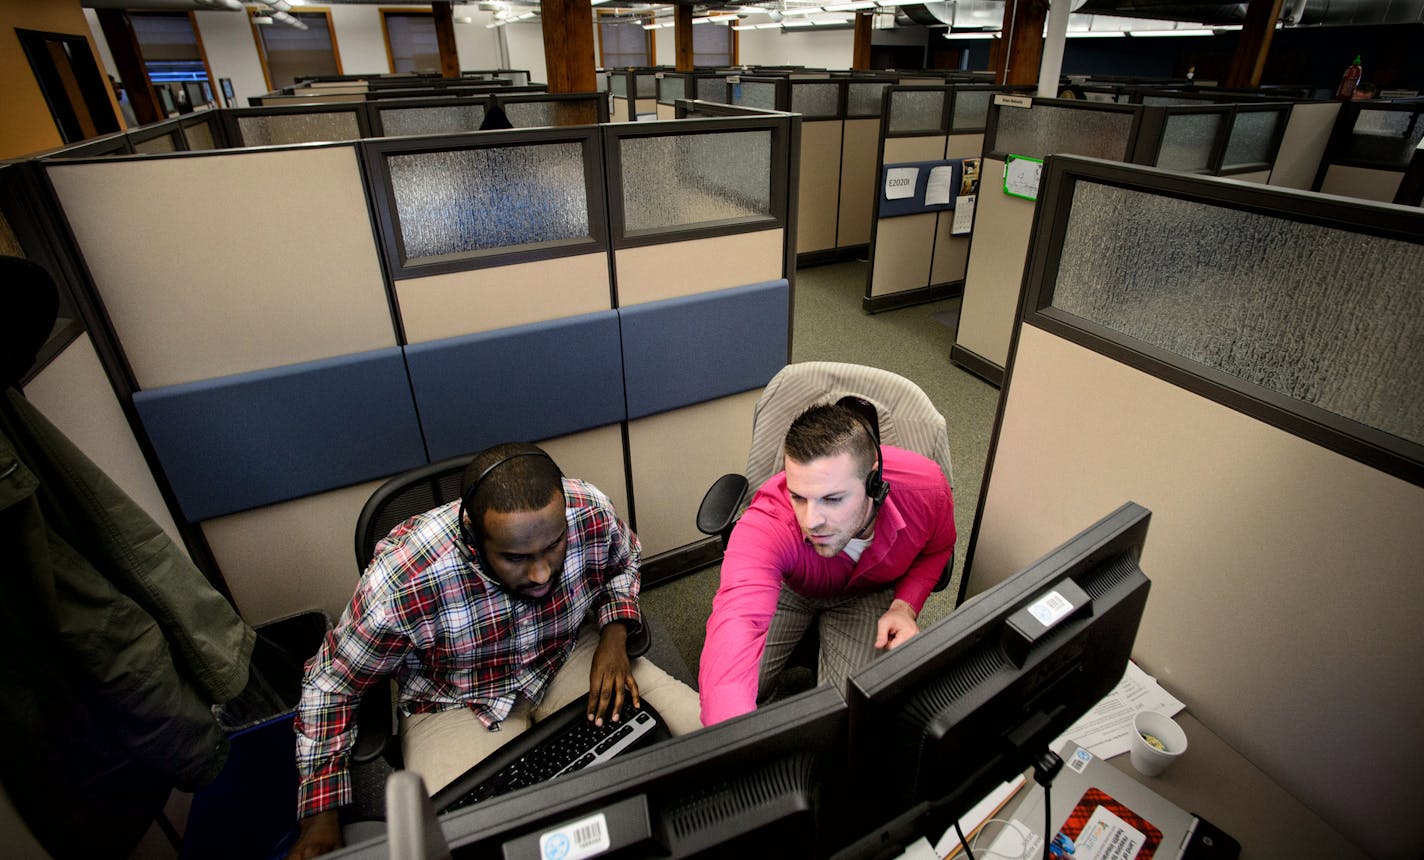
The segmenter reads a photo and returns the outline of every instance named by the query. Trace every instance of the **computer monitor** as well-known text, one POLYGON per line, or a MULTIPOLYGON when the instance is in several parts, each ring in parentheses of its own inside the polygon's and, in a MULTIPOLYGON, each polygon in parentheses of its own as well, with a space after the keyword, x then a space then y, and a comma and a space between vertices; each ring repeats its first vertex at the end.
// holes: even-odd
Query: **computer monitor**
MULTIPOLYGON (((838 690, 820 687, 728 721, 633 752, 606 763, 440 816, 440 826, 453 858, 531 858, 606 855, 630 857, 685 857, 712 854, 823 856, 829 851, 820 841, 822 787, 840 785, 846 734, 846 704, 838 690)), ((333 858, 386 858, 394 845, 383 837, 349 847, 333 858)), ((392 834, 423 833, 421 820, 388 822, 392 834)), ((421 807, 414 803, 388 809, 388 815, 419 815, 421 807)), ((430 845, 430 857, 440 857, 440 845, 430 845)))
POLYGON ((1026 568, 962 605, 954 613, 853 675, 848 681, 849 733, 848 785, 865 787, 846 796, 845 807, 832 817, 840 826, 837 857, 892 857, 921 835, 933 842, 984 795, 1032 766, 1055 739, 1116 686, 1126 669, 1150 585, 1138 565, 1151 513, 1131 501, 1026 568))

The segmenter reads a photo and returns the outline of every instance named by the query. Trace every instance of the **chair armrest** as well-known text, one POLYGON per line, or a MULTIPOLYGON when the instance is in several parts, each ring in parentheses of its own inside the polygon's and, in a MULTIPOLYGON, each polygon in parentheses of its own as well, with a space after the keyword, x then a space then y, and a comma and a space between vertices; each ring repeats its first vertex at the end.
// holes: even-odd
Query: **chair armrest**
POLYGON ((651 630, 645 618, 641 620, 636 630, 630 631, 627 636, 626 645, 627 654, 630 661, 645 655, 651 647, 652 641, 651 630))
POLYGON ((724 544, 737 515, 748 488, 749 482, 745 476, 738 474, 726 474, 719 478, 709 489, 700 504, 696 520, 699 531, 708 535, 723 535, 724 544))
POLYGON ((363 696, 358 706, 356 719, 357 737, 350 756, 351 764, 363 764, 381 757, 389 744, 393 742, 396 724, 394 681, 384 680, 372 686, 363 696))
POLYGON ((947 587, 951 580, 953 572, 954 562, 954 553, 952 551, 936 584, 932 589, 932 593, 942 591, 947 587))

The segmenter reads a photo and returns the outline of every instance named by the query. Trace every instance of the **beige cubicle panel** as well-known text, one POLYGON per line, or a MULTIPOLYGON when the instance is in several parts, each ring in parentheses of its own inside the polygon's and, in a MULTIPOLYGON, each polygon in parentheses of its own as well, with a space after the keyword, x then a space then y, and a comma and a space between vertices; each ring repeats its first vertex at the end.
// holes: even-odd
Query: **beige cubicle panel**
POLYGON ((947 138, 944 157, 950 159, 979 157, 983 151, 984 137, 983 133, 968 133, 966 134, 952 134, 947 138))
POLYGON ((930 277, 930 284, 949 283, 966 278, 970 244, 970 235, 952 235, 952 231, 954 216, 954 212, 943 212, 938 215, 930 277))
POLYGON ((396 340, 356 153, 351 145, 193 154, 159 159, 46 165, 47 171, 140 388, 150 388, 288 365, 396 345, 396 340), (234 241, 234 228, 259 230, 261 242, 234 241))
POLYGON ((837 182, 828 181, 828 177, 840 170, 842 138, 842 120, 803 120, 801 128, 801 142, 799 160, 797 229, 797 253, 830 250, 836 246, 836 236, 839 187, 837 182))
POLYGON ((706 538, 696 528, 696 512, 707 489, 723 474, 742 472, 750 448, 753 412, 762 389, 737 394, 628 422, 629 448, 633 452, 629 465, 637 506, 637 530, 641 540, 645 559, 706 538))
POLYGON ((1271 185, 1308 190, 1312 188, 1331 135, 1340 107, 1338 102, 1315 104, 1296 104, 1292 106, 1289 119, 1273 164, 1269 181, 1271 185))
POLYGON ((1328 167, 1320 188, 1321 193, 1331 194, 1388 203, 1393 202, 1404 174, 1399 171, 1394 171, 1333 164, 1328 167))
POLYGON ((946 136, 936 135, 932 136, 898 137, 887 137, 884 141, 882 163, 884 165, 908 162, 941 160, 945 158, 946 136))
MULTIPOLYGON (((975 594, 1009 575, 1129 499, 1153 511, 1142 567, 1153 584, 1134 655, 1212 731, 1357 844, 1401 848, 1378 856, 1410 857, 1417 846, 1413 818, 1420 761, 1419 715, 1424 712, 1424 686, 1418 683, 1424 652, 1417 619, 1424 613, 1424 581, 1417 575, 1424 550, 1424 490, 1026 323, 1021 331, 970 570, 969 590, 975 594)), ((1284 846, 1254 846, 1255 856, 1289 853, 1284 846)))
POLYGON ((848 119, 844 121, 840 167, 840 195, 835 247, 842 248, 869 243, 871 224, 875 208, 876 160, 880 121, 879 117, 865 119, 848 119))
POLYGON ((84 333, 68 345, 23 387, 25 398, 164 530, 182 552, 186 553, 182 538, 133 434, 101 364, 88 333, 84 333))
POLYGON ((872 297, 923 288, 932 283, 942 283, 931 277, 931 261, 926 253, 935 241, 940 212, 929 212, 897 217, 881 218, 877 220, 870 293, 872 297))
POLYGON ((614 252, 618 290, 618 305, 622 307, 780 279, 785 269, 783 253, 784 230, 777 228, 766 230, 618 249, 614 252))
POLYGON ((636 112, 634 118, 636 121, 640 115, 658 115, 658 103, 656 98, 638 98, 635 102, 635 106, 636 112))
POLYGON ((411 344, 610 309, 611 301, 607 253, 601 252, 487 268, 483 268, 395 281, 395 290, 407 342, 411 344))
POLYGON ((1270 169, 1269 170, 1255 171, 1230 174, 1224 177, 1235 181, 1250 182, 1261 184, 1268 184, 1270 179, 1271 173, 1270 169))
POLYGON ((985 158, 981 169, 981 190, 977 200, 973 242, 968 257, 964 291, 955 347, 1002 369, 1006 362, 1019 299, 1035 204, 1031 201, 1008 195, 1002 190, 1003 161, 985 158))
POLYGON ((657 119, 661 121, 664 120, 673 120, 677 118, 676 106, 659 102, 657 105, 657 119))
MULTIPOLYGON (((208 520, 201 524, 202 531, 228 583, 240 613, 250 624, 259 624, 305 610, 322 609, 336 619, 353 594, 359 574, 353 550, 355 523, 365 503, 382 479, 208 520)), ((565 474, 590 481, 607 495, 623 517, 628 511, 621 429, 616 424, 537 443, 551 454, 565 474)))

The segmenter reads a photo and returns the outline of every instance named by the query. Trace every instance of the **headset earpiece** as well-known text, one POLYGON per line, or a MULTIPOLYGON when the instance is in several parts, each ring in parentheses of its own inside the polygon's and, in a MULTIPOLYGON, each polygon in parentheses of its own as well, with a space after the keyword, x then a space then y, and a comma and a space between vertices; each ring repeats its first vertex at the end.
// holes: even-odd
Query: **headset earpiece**
POLYGON ((480 567, 485 567, 482 555, 482 545, 472 525, 467 522, 467 508, 484 480, 498 467, 514 459, 525 457, 542 457, 550 462, 562 478, 562 472, 550 456, 541 450, 515 452, 496 461, 482 471, 465 491, 461 497, 457 518, 460 536, 480 567))
POLYGON ((890 484, 884 480, 884 461, 880 441, 877 409, 867 399, 852 395, 848 395, 838 400, 836 405, 848 410, 861 422, 875 447, 876 463, 866 477, 865 487, 867 496, 871 498, 876 506, 883 504, 890 490, 890 484))

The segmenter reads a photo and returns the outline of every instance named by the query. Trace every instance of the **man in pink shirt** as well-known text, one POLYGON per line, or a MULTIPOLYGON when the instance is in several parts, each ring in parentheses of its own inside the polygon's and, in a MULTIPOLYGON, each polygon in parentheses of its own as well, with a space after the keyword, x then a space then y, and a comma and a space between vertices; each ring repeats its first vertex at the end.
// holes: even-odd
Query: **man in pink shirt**
POLYGON ((808 625, 818 622, 820 635, 819 682, 843 686, 847 675, 919 632, 916 618, 953 553, 956 535, 950 487, 938 464, 914 452, 877 444, 867 420, 848 407, 829 403, 807 409, 791 425, 784 443, 785 469, 763 484, 732 532, 723 562, 700 664, 701 717, 706 726, 749 711, 773 692, 780 672, 808 625))

